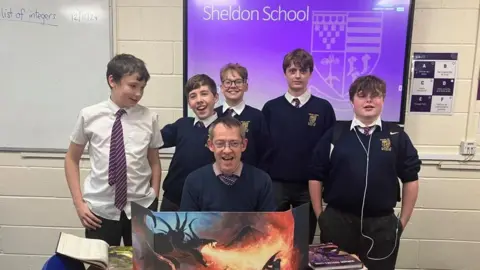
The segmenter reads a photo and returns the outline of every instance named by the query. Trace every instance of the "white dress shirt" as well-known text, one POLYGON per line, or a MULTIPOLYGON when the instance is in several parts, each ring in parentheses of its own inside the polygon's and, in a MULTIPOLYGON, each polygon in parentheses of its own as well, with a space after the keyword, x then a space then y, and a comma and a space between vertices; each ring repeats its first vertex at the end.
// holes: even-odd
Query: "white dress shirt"
MULTIPOLYGON (((91 164, 91 170, 84 182, 83 198, 87 203, 94 214, 109 220, 120 220, 121 211, 114 206, 115 186, 109 186, 108 177, 110 143, 112 128, 116 117, 116 113, 120 108, 109 99, 109 100, 87 107, 81 110, 70 139, 77 144, 88 144, 88 152, 91 164)), ((145 207, 150 206, 156 197, 150 182, 152 171, 147 158, 148 148, 160 148, 163 144, 159 123, 158 115, 141 105, 137 105, 127 109, 121 120, 123 130, 127 167, 127 204, 124 209, 125 213, 130 220, 131 210, 130 202, 135 202, 145 207)))
POLYGON ((215 112, 214 114, 207 118, 202 120, 200 119, 196 116, 195 117, 193 125, 196 126, 194 125, 198 122, 202 122, 206 128, 215 121, 218 117, 217 113, 215 112))
POLYGON ((242 113, 246 106, 245 102, 243 101, 238 104, 234 106, 229 106, 226 102, 223 104, 222 111, 224 114, 229 108, 233 109, 233 113, 232 116, 239 115, 242 113))
MULTIPOLYGON (((350 130, 350 131, 356 128, 362 133, 364 133, 364 128, 368 126, 366 125, 359 120, 356 116, 354 116, 351 123, 350 130)), ((372 125, 370 125, 371 129, 369 131, 369 135, 371 135, 375 130, 377 126, 382 130, 382 124, 380 116, 379 118, 378 116, 377 120, 372 123, 372 125)), ((330 158, 332 153, 333 152, 334 146, 333 144, 330 144, 330 158)))
MULTIPOLYGON (((358 127, 359 131, 363 133, 364 133, 364 128, 368 126, 366 125, 359 120, 356 116, 354 116, 350 128, 350 130, 352 130, 356 127, 358 127)), ((381 118, 379 117, 370 125, 371 129, 369 131, 369 135, 370 135, 374 132, 378 125, 381 131, 382 129, 382 125, 381 118)))
POLYGON ((287 91, 285 95, 285 97, 289 103, 293 105, 294 107, 293 103, 292 103, 294 98, 298 98, 300 102, 299 108, 300 107, 301 107, 306 103, 307 103, 310 98, 311 98, 311 94, 310 91, 307 90, 301 95, 297 97, 296 97, 292 95, 287 91))

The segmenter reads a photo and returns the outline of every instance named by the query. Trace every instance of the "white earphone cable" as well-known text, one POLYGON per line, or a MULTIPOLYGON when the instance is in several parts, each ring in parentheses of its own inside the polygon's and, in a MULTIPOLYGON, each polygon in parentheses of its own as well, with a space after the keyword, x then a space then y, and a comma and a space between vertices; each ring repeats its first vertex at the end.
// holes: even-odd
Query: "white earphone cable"
POLYGON ((362 204, 360 221, 361 229, 360 231, 362 236, 370 240, 372 243, 369 249, 366 254, 367 258, 371 260, 383 260, 389 258, 394 252, 397 246, 399 221, 398 217, 397 215, 397 220, 395 233, 396 233, 394 246, 392 250, 387 256, 380 258, 374 258, 369 256, 369 254, 373 248, 374 244, 374 239, 368 236, 363 233, 363 219, 366 196, 366 194, 368 185, 369 163, 369 156, 370 152, 371 140, 373 136, 373 132, 372 130, 372 134, 369 135, 368 150, 365 146, 358 134, 356 128, 354 130, 356 135, 366 154, 366 170, 365 185, 362 204))

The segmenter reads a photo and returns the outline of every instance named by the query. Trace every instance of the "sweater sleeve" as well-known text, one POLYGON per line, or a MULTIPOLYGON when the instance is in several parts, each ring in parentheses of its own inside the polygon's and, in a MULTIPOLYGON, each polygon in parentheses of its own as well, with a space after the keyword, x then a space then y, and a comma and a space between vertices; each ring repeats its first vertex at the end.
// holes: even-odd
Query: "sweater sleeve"
POLYGON ((163 141, 163 143, 162 148, 166 148, 175 147, 176 145, 178 131, 179 119, 175 122, 170 124, 165 125, 161 130, 161 134, 163 141))
POLYGON ((333 146, 331 143, 333 135, 333 127, 325 133, 316 145, 313 151, 312 157, 309 166, 309 180, 321 181, 322 182, 326 180, 331 168, 330 167, 330 156, 333 146))
POLYGON ((276 211, 276 207, 274 199, 272 183, 272 181, 269 175, 263 172, 262 172, 260 177, 264 178, 265 179, 264 183, 259 190, 257 200, 257 210, 255 211, 264 212, 269 212, 276 211))
POLYGON ((398 169, 397 173, 400 180, 404 183, 418 180, 419 176, 418 176, 421 166, 421 161, 419 157, 417 149, 414 146, 412 142, 407 133, 403 132, 399 134, 401 134, 399 150, 401 151, 400 156, 399 154, 400 161, 398 164, 398 169))
POLYGON ((187 175, 183 189, 181 202, 180 206, 179 211, 202 211, 201 202, 201 196, 202 196, 200 183, 202 182, 201 179, 197 179, 195 171, 187 175))
POLYGON ((325 128, 324 130, 328 131, 328 130, 334 126, 337 120, 336 119, 336 115, 334 110, 333 107, 330 102, 326 101, 326 110, 324 122, 325 128))
POLYGON ((257 148, 256 150, 258 163, 258 167, 266 172, 268 172, 269 165, 272 153, 271 154, 272 150, 270 137, 267 123, 263 114, 259 115, 259 132, 256 144, 257 148))

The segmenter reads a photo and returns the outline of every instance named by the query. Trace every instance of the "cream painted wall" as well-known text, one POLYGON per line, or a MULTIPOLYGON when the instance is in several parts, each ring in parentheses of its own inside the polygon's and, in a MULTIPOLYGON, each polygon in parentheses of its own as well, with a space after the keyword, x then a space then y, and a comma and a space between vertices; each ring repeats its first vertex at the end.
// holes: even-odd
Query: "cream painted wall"
MULTIPOLYGON (((478 35, 480 0, 417 0, 412 52, 459 52, 459 68, 454 109, 455 113, 450 116, 407 115, 406 128, 420 152, 425 164, 422 169, 420 194, 416 209, 403 237, 398 269, 479 269, 478 260, 480 253, 480 177, 480 161, 458 162, 464 158, 458 155, 458 146, 461 140, 480 140, 478 128, 480 105, 475 99, 480 61, 480 51, 478 35)), ((64 231, 82 236, 83 231, 77 218, 64 177, 62 156, 41 157, 32 154, 0 153, 0 269, 38 270, 54 251, 59 231, 64 231)), ((153 75, 142 102, 159 113, 164 125, 182 116, 182 0, 116 0, 116 52, 132 53, 144 59, 153 75)), ((169 155, 162 155, 163 170, 168 169, 169 155)), ((82 160, 82 178, 86 173, 89 165, 87 160, 82 160)))

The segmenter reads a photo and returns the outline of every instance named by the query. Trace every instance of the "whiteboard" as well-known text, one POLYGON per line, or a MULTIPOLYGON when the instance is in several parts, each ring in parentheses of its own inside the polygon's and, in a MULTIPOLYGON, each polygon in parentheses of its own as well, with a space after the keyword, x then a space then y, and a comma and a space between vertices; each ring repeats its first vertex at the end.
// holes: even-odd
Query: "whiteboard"
POLYGON ((96 103, 108 98, 110 90, 106 81, 106 67, 113 54, 111 7, 109 0, 0 0, 0 123, 0 151, 64 152, 68 148, 70 135, 79 112, 82 108, 96 103))

